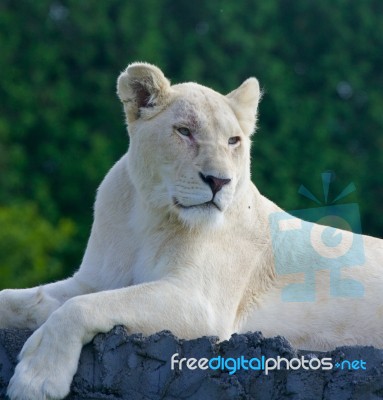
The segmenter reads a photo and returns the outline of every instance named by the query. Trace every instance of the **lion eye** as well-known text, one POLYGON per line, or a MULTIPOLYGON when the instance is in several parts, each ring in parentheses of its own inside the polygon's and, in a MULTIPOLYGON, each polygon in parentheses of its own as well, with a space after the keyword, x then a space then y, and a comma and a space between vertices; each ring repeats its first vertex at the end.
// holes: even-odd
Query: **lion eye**
POLYGON ((189 129, 184 127, 180 127, 182 128, 178 128, 177 131, 182 135, 186 137, 192 136, 191 135, 191 133, 189 129))
POLYGON ((233 137, 229 138, 228 143, 230 145, 235 145, 239 143, 240 141, 240 137, 238 136, 233 137))

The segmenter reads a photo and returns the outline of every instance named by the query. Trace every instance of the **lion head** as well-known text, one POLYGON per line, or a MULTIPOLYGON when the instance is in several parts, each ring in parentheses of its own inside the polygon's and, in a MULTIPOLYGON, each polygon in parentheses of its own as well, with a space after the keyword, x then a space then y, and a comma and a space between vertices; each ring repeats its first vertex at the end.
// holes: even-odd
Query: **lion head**
POLYGON ((189 226, 216 223, 223 220, 225 215, 250 182, 250 138, 255 129, 257 108, 260 97, 259 85, 257 79, 249 78, 238 88, 225 96, 211 89, 195 83, 186 83, 171 85, 159 68, 145 63, 133 63, 118 77, 117 92, 124 106, 130 139, 128 158, 129 173, 143 203, 152 208, 164 210, 189 226))

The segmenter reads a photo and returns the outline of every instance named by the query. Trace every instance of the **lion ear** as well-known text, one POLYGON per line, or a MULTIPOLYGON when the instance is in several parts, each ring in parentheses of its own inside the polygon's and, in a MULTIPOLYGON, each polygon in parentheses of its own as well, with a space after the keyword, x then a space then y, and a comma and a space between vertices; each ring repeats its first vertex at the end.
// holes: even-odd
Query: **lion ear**
POLYGON ((228 94, 226 97, 235 113, 242 129, 245 134, 250 135, 255 131, 257 119, 257 111, 259 102, 261 97, 261 93, 258 81, 256 78, 252 77, 246 80, 236 89, 228 94))
POLYGON ((117 93, 124 106, 128 122, 131 122, 150 113, 154 109, 166 104, 166 100, 169 96, 170 82, 164 75, 160 69, 153 65, 146 63, 132 63, 120 75, 117 82, 117 93))

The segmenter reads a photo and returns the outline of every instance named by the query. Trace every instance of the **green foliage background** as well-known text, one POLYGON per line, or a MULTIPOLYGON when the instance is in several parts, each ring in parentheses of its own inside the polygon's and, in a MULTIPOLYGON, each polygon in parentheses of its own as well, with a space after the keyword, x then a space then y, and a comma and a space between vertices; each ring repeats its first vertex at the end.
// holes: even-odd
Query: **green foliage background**
POLYGON ((111 165, 125 152, 128 144, 121 107, 115 95, 115 82, 119 73, 131 61, 142 60, 158 64, 173 82, 196 81, 228 93, 249 76, 257 76, 266 93, 260 107, 260 127, 253 144, 253 180, 261 191, 287 210, 315 206, 312 202, 298 195, 297 190, 302 183, 322 200, 321 172, 334 171, 330 201, 352 180, 358 191, 344 201, 358 201, 361 209, 363 233, 381 236, 383 224, 382 202, 383 138, 383 3, 379 0, 266 0, 194 0, 131 0, 0 0, 0 287, 24 287, 67 276, 79 266, 91 225, 94 194, 98 184, 111 165))

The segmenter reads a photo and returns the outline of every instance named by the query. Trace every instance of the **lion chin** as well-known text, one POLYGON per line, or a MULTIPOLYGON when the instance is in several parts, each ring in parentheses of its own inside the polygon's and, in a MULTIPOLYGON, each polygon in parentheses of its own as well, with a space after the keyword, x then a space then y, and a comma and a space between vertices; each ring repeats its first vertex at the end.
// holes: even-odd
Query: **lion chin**
POLYGON ((224 219, 224 213, 218 205, 212 201, 204 203, 195 205, 188 206, 184 206, 179 203, 174 204, 173 210, 174 209, 179 220, 187 227, 194 229, 198 228, 201 229, 216 229, 223 225, 224 219))

